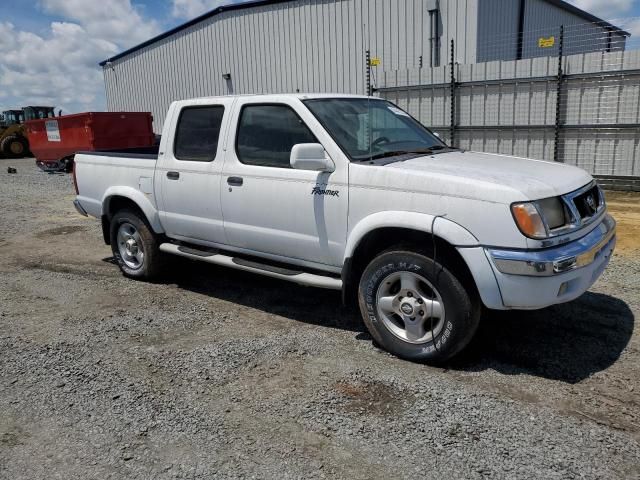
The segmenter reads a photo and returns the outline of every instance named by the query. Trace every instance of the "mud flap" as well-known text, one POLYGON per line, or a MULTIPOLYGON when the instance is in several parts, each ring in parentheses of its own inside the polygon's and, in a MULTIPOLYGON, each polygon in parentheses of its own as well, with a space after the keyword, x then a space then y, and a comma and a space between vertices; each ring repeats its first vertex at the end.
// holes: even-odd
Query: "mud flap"
POLYGON ((102 215, 101 220, 102 231, 103 235, 103 239, 106 245, 110 245, 110 221, 107 215, 102 215))

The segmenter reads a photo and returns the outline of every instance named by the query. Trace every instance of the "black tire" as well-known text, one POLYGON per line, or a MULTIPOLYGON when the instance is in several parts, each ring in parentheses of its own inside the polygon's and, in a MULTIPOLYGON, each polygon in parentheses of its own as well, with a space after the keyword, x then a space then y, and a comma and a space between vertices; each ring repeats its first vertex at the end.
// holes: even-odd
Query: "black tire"
POLYGON ((384 349, 397 356, 408 360, 436 364, 441 364, 456 355, 468 345, 479 325, 481 306, 476 294, 471 288, 467 289, 456 275, 446 267, 446 261, 438 259, 436 263, 424 252, 413 251, 401 247, 384 251, 371 261, 364 271, 360 281, 358 294, 360 310, 365 324, 375 341, 384 349), (407 328, 404 335, 409 339, 401 339, 403 325, 408 326, 400 315, 392 313, 386 315, 378 309, 377 299, 379 293, 388 289, 399 288, 393 281, 400 282, 406 275, 427 280, 428 283, 420 281, 420 290, 431 292, 427 297, 419 293, 402 297, 404 290, 398 290, 394 298, 394 308, 400 309, 408 300, 423 303, 425 298, 436 299, 436 294, 445 308, 441 318, 435 320, 416 303, 406 306, 407 311, 413 305, 420 310, 421 317, 414 313, 423 326, 421 331, 425 331, 425 341, 414 337, 416 343, 412 343, 407 328))
POLYGON ((0 149, 6 158, 21 158, 25 157, 28 153, 28 142, 23 137, 16 135, 9 135, 3 139, 0 143, 0 149))
POLYGON ((74 157, 70 156, 72 157, 66 157, 58 161, 58 169, 60 172, 69 173, 73 170, 73 165, 74 157))
POLYGON ((67 157, 67 160, 65 173, 72 173, 74 168, 75 157, 73 156, 69 157, 67 157))
MULTIPOLYGON (((159 249, 159 243, 157 238, 145 218, 139 211, 124 209, 117 212, 113 217, 110 224, 110 242, 113 254, 121 270, 125 276, 136 279, 150 280, 158 277, 162 271, 163 261, 163 257, 162 253, 159 249), (143 253, 143 258, 139 267, 135 268, 121 255, 118 233, 120 227, 126 224, 133 226, 138 234, 139 240, 141 244, 143 253)), ((136 241, 136 248, 138 248, 138 241, 136 241)))

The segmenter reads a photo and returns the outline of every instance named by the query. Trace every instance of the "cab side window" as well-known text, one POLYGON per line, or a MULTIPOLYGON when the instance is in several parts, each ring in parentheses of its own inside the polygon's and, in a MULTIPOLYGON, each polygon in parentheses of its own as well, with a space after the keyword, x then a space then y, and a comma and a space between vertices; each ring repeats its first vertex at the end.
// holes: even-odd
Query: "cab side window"
POLYGON ((224 110, 224 106, 198 106, 182 108, 176 130, 174 145, 174 155, 177 160, 210 162, 215 159, 224 110))
POLYGON ((236 150, 239 161, 245 164, 286 168, 290 168, 290 154, 293 146, 300 143, 317 143, 317 139, 292 108, 286 105, 245 105, 242 110, 240 116, 236 141, 236 150))

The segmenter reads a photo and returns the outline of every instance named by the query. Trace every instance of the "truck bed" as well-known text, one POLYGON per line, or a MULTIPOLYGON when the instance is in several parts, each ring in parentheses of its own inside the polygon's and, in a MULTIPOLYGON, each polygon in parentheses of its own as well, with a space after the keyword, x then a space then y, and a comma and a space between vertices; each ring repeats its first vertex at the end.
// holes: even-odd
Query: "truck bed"
POLYGON ((158 146, 151 147, 82 152, 76 153, 74 170, 77 180, 78 190, 78 199, 87 213, 98 218, 102 216, 106 202, 110 197, 119 196, 134 199, 145 212, 152 223, 157 221, 157 207, 153 183, 154 173, 158 156, 158 146))

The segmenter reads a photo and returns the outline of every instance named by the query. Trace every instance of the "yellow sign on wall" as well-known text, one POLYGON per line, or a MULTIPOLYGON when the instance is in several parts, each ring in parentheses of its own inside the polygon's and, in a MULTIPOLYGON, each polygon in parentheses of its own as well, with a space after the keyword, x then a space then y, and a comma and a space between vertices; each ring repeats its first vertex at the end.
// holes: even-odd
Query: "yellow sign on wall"
POLYGON ((379 66, 381 63, 381 59, 378 57, 372 57, 370 60, 370 65, 373 66, 379 66))
POLYGON ((555 44, 555 36, 551 36, 547 38, 541 36, 538 40, 538 47, 541 48, 550 48, 554 46, 555 44))

